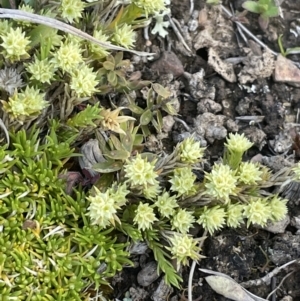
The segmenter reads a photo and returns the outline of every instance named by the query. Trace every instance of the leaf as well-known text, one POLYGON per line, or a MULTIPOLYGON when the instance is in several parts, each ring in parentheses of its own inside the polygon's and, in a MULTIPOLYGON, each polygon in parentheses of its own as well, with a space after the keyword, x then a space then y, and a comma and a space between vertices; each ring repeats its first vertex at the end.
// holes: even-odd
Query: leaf
POLYGON ((110 141, 111 141, 113 145, 116 150, 124 150, 123 146, 120 140, 113 134, 111 134, 110 137, 110 141))
POLYGON ((151 111, 152 110, 147 110, 141 115, 140 120, 140 124, 143 125, 148 125, 151 121, 153 119, 153 115, 151 111))
POLYGON ((142 125, 141 127, 143 134, 144 137, 146 137, 150 136, 151 133, 147 125, 142 125))
POLYGON ((163 97, 164 98, 166 98, 170 97, 171 93, 169 90, 160 85, 161 84, 154 83, 152 86, 154 91, 159 95, 163 97))
POLYGON ((130 132, 129 133, 127 130, 126 135, 121 135, 121 142, 123 146, 123 147, 127 152, 131 153, 133 146, 133 138, 130 132))
POLYGON ((111 161, 104 162, 102 163, 98 163, 94 165, 93 165, 92 169, 98 172, 103 173, 109 173, 113 172, 118 171, 123 168, 123 162, 121 161, 115 161, 111 160, 111 161))
POLYGON ((130 153, 128 151, 124 150, 115 150, 105 153, 105 157, 106 156, 112 159, 117 160, 126 160, 130 155, 130 153))
POLYGON ((253 294, 248 291, 240 285, 230 277, 225 274, 205 269, 198 269, 201 271, 205 273, 213 274, 215 276, 209 276, 205 277, 205 279, 212 289, 219 294, 225 297, 235 301, 267 301, 267 300, 253 294))
POLYGON ((270 17, 275 17, 279 16, 279 10, 277 6, 273 6, 269 8, 268 9, 264 14, 265 16, 270 17))
POLYGON ((247 1, 242 4, 242 6, 243 8, 253 13, 262 14, 261 9, 258 3, 254 1, 247 1))
POLYGON ((123 52, 118 52, 115 56, 115 62, 116 66, 122 62, 123 58, 123 52))
POLYGON ((41 41, 46 39, 47 38, 55 36, 55 35, 57 32, 57 30, 45 25, 39 25, 34 28, 34 29, 30 31, 28 35, 29 35, 31 41, 30 45, 32 48, 35 47, 41 43, 41 41))
POLYGON ((106 61, 103 63, 103 67, 107 70, 111 70, 111 71, 115 69, 115 65, 111 62, 110 61, 106 61))
POLYGON ((300 52, 300 47, 295 47, 291 48, 287 48, 286 51, 286 55, 293 54, 299 54, 300 52))
POLYGON ((141 108, 135 104, 131 102, 129 106, 128 107, 132 112, 138 115, 142 115, 144 113, 144 109, 141 108))
POLYGON ((108 82, 113 86, 116 86, 118 82, 117 76, 116 75, 114 71, 109 71, 107 78, 108 82))
POLYGON ((110 187, 113 182, 114 178, 114 174, 112 173, 108 173, 106 174, 102 174, 100 178, 94 185, 95 186, 101 191, 104 191, 108 188, 106 187, 110 187))
POLYGON ((133 145, 139 145, 143 143, 143 139, 144 139, 143 135, 139 134, 135 135, 135 136, 134 140, 133 145))

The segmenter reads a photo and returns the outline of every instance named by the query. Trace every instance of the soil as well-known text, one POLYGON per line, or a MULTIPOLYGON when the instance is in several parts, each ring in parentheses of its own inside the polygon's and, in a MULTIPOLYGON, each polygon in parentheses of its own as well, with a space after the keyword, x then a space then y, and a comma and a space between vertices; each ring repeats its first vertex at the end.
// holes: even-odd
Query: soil
MULTIPOLYGON (((297 125, 300 105, 300 87, 280 82, 275 82, 272 76, 275 57, 257 44, 248 36, 248 44, 244 41, 234 21, 221 11, 220 7, 207 6, 204 0, 195 1, 193 16, 189 16, 190 0, 172 0, 171 9, 172 15, 178 22, 185 41, 191 50, 187 50, 170 27, 167 39, 159 39, 151 34, 147 46, 141 30, 140 44, 137 48, 141 50, 161 51, 158 61, 141 61, 136 64, 136 70, 142 70, 142 78, 154 80, 163 84, 167 83, 179 95, 180 105, 179 118, 185 122, 188 128, 204 135, 207 148, 208 162, 211 163, 222 155, 224 139, 228 132, 237 131, 246 135, 256 145, 247 155, 249 159, 259 154, 275 170, 293 151, 293 140, 300 129, 297 125), (238 63, 231 65, 225 60, 233 58, 238 63), (195 73, 203 80, 195 80, 195 73)), ((193 279, 193 300, 211 301, 229 300, 213 291, 204 279, 208 275, 199 271, 198 268, 207 269, 223 273, 231 277, 239 283, 261 278, 278 266, 300 257, 300 236, 294 223, 290 222, 283 233, 275 234, 268 231, 251 227, 235 230, 225 229, 206 239, 203 248, 203 253, 206 257, 197 266, 193 279)), ((273 51, 279 53, 278 38, 281 34, 284 48, 300 46, 300 1, 286 0, 281 5, 283 17, 271 18, 268 28, 264 31, 260 28, 257 15, 248 13, 243 20, 247 28, 273 51)), ((283 279, 290 271, 295 271, 284 280, 276 295, 277 301, 290 295, 292 301, 300 300, 300 267, 296 264, 282 271, 272 278, 272 284, 248 287, 249 291, 264 299, 283 279)), ((132 300, 150 300, 161 280, 161 277, 149 286, 142 288, 137 283, 136 276, 141 268, 125 268, 115 281, 114 297, 122 300, 126 291, 131 291, 132 300)), ((183 122, 176 122, 173 127, 162 140, 164 149, 168 152, 188 129, 183 122)), ((184 281, 181 291, 175 289, 163 300, 186 300, 187 296, 186 292, 189 270, 188 266, 181 271, 184 281)), ((289 213, 291 221, 300 215, 299 194, 295 193, 289 203, 289 213)), ((223 1, 223 5, 228 8, 232 7, 236 17, 242 19, 241 13, 243 0, 223 1)), ((287 58, 300 63, 300 54, 292 54, 287 58)), ((146 262, 153 261, 151 253, 146 257, 146 262)))

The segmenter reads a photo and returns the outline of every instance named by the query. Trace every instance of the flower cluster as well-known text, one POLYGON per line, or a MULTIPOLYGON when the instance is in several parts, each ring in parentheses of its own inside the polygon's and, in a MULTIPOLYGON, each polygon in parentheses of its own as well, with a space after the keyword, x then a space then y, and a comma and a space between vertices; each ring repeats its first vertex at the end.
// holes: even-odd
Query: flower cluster
POLYGON ((184 234, 187 233, 192 226, 195 221, 195 216, 194 218, 193 213, 180 208, 180 210, 179 208, 171 221, 172 229, 172 230, 176 229, 179 232, 184 234))
POLYGON ((205 148, 200 148, 200 143, 196 141, 193 137, 190 137, 186 139, 179 145, 179 150, 180 160, 184 163, 193 164, 199 162, 203 157, 205 148))
POLYGON ((98 225, 103 229, 112 224, 113 225, 115 224, 115 220, 120 222, 116 214, 118 209, 126 203, 126 196, 129 192, 127 189, 125 184, 117 187, 116 189, 116 185, 114 185, 103 193, 98 188, 94 186, 94 195, 87 198, 90 201, 89 212, 88 214, 91 219, 93 225, 98 225))
POLYGON ((236 228, 240 226, 243 221, 243 215, 244 207, 246 207, 242 204, 240 204, 236 203, 238 204, 229 204, 227 207, 226 214, 227 212, 227 226, 232 228, 236 228))
POLYGON ((99 92, 100 91, 95 88, 97 86, 99 82, 97 80, 97 73, 93 72, 93 69, 88 67, 87 65, 80 65, 77 69, 72 71, 71 74, 72 75, 70 85, 71 89, 75 91, 78 97, 88 97, 92 96, 95 92, 99 92))
POLYGON ((17 27, 18 28, 10 28, 9 31, 0 35, 2 42, 1 46, 3 47, 2 53, 4 57, 12 62, 18 61, 22 59, 25 59, 30 57, 27 51, 29 48, 30 41, 25 35, 21 28, 17 27))
POLYGON ((173 238, 172 236, 168 236, 168 240, 170 241, 171 246, 166 248, 172 252, 170 253, 174 256, 172 257, 177 260, 177 271, 179 268, 181 263, 184 265, 188 265, 188 260, 190 259, 198 261, 202 257, 200 254, 200 249, 198 245, 197 247, 198 242, 190 236, 186 234, 181 235, 177 233, 174 233, 173 238))
POLYGON ((147 0, 133 0, 133 3, 137 6, 141 8, 142 8, 145 13, 145 14, 147 18, 149 14, 155 14, 166 9, 165 5, 164 0, 155 0, 151 1, 147 0))
POLYGON ((263 173, 260 169, 258 165, 251 162, 242 162, 239 167, 239 169, 237 175, 239 179, 239 182, 243 183, 247 185, 252 185, 256 184, 263 179, 261 177, 263 173))
POLYGON ((26 69, 30 74, 31 72, 31 79, 35 80, 41 83, 49 83, 50 85, 50 81, 54 79, 54 75, 57 69, 52 62, 47 59, 41 60, 39 60, 36 56, 33 62, 28 64, 26 68, 26 69))
POLYGON ((128 116, 119 116, 120 111, 125 108, 124 107, 120 107, 112 111, 110 110, 112 109, 103 109, 100 114, 103 118, 101 122, 102 127, 106 130, 110 130, 117 133, 126 135, 125 134, 124 130, 121 129, 120 124, 125 122, 129 120, 135 120, 135 118, 128 116))
POLYGON ((150 205, 146 203, 144 204, 140 202, 135 212, 136 214, 133 220, 135 225, 136 223, 137 225, 139 230, 143 230, 150 229, 152 228, 152 224, 158 219, 155 216, 154 210, 153 209, 150 205))
POLYGON ((158 175, 157 174, 154 170, 154 166, 155 162, 148 162, 147 159, 143 159, 139 153, 135 158, 131 160, 127 160, 126 165, 125 163, 124 169, 126 176, 131 186, 136 187, 143 186, 141 187, 146 187, 149 185, 155 185, 157 181, 156 179, 158 175))
POLYGON ((23 92, 16 92, 10 97, 8 102, 3 100, 1 101, 3 105, 4 110, 14 118, 21 122, 23 122, 26 118, 26 116, 35 116, 39 114, 42 110, 48 106, 48 102, 44 100, 45 94, 41 94, 39 90, 27 86, 23 92))
POLYGON ((224 155, 224 162, 229 165, 232 169, 236 170, 241 162, 242 158, 242 157, 245 152, 252 147, 253 143, 250 142, 244 135, 245 134, 234 134, 230 133, 228 138, 227 139, 227 143, 225 143, 226 148, 227 147, 226 151, 224 155))
POLYGON ((74 23, 74 19, 77 23, 78 21, 82 16, 82 13, 84 9, 84 2, 83 2, 80 0, 62 0, 60 10, 61 8, 61 16, 70 23, 74 23))
POLYGON ((214 231, 219 229, 223 227, 225 223, 225 219, 226 215, 224 208, 220 208, 220 206, 216 206, 209 208, 205 206, 197 222, 198 223, 203 226, 204 230, 206 228, 211 235, 214 231))
POLYGON ((126 24, 124 24, 124 25, 116 27, 113 35, 112 39, 115 43, 128 49, 133 47, 136 40, 136 35, 131 26, 126 24))
MULTIPOLYGON (((103 58, 108 56, 109 54, 109 53, 106 49, 99 45, 94 43, 90 43, 89 46, 89 50, 98 58, 103 58)), ((102 30, 95 30, 93 34, 93 37, 102 42, 107 43, 109 42, 109 38, 108 36, 104 34, 102 30)))
POLYGON ((176 200, 176 196, 169 196, 171 195, 167 192, 164 192, 164 193, 158 196, 156 202, 155 201, 155 206, 157 207, 160 214, 163 217, 169 218, 175 214, 175 208, 179 207, 179 206, 176 200))
POLYGON ((234 171, 227 165, 221 164, 216 164, 210 173, 206 173, 205 177, 206 181, 205 185, 206 189, 206 193, 214 198, 215 198, 225 204, 230 202, 230 195, 236 195, 237 178, 234 171))
POLYGON ((178 168, 174 169, 174 171, 173 175, 169 181, 172 185, 171 190, 175 192, 180 196, 184 195, 186 196, 195 193, 195 186, 194 184, 196 177, 191 168, 189 167, 185 167, 181 168, 178 168))
POLYGON ((80 63, 83 63, 82 50, 80 47, 79 43, 78 43, 74 41, 66 41, 63 43, 61 43, 60 48, 55 52, 53 62, 55 66, 55 67, 60 68, 64 71, 69 72, 71 72, 77 68, 80 63))

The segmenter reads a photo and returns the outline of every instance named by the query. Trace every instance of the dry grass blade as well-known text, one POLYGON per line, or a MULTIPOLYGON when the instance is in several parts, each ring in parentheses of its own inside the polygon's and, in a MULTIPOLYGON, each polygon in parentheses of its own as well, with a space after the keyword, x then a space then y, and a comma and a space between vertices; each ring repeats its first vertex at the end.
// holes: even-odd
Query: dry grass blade
POLYGON ((153 53, 143 52, 132 50, 127 49, 123 47, 113 45, 109 43, 102 42, 98 40, 92 36, 72 26, 58 20, 52 18, 39 15, 18 10, 12 9, 6 9, 0 8, 0 18, 6 18, 32 22, 45 25, 65 32, 95 43, 103 47, 114 50, 125 51, 133 53, 142 56, 146 56, 153 55, 153 53))

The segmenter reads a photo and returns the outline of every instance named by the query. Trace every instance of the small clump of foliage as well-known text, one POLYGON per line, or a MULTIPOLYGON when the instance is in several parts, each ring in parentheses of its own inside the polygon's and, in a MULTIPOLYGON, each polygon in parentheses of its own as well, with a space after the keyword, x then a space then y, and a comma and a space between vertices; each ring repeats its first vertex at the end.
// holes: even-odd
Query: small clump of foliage
POLYGON ((136 40, 136 29, 149 24, 152 16, 161 16, 166 9, 166 1, 160 0, 149 1, 133 0, 125 3, 101 1, 62 0, 58 1, 23 1, 17 9, 63 21, 91 34, 106 47, 41 24, 36 24, 23 20, 6 19, 0 22, 0 52, 2 65, 0 72, 1 110, 2 127, 10 137, 6 143, 2 140, 0 148, 0 279, 1 300, 64 301, 106 299, 102 292, 116 273, 132 265, 128 246, 132 242, 146 242, 168 284, 179 287, 182 280, 178 272, 181 266, 189 264, 190 259, 197 261, 203 257, 199 243, 204 238, 194 237, 189 233, 196 223, 210 236, 224 227, 234 228, 256 224, 263 227, 270 221, 280 221, 287 213, 287 200, 272 193, 271 186, 286 184, 289 175, 299 176, 299 166, 292 167, 283 174, 273 174, 264 166, 242 160, 244 154, 253 144, 241 134, 230 134, 225 144, 224 157, 214 164, 210 171, 204 170, 205 150, 193 136, 179 143, 169 155, 144 152, 144 141, 152 132, 161 133, 163 115, 177 115, 173 105, 176 99, 169 90, 156 83, 139 80, 130 80, 129 73, 130 61, 125 59, 123 53, 110 50, 109 45, 121 46, 126 49, 134 48, 136 40), (79 170, 77 159, 83 157, 79 149, 88 139, 94 139, 101 153, 94 156, 103 158, 87 168, 90 174, 98 174, 98 178, 89 184, 70 182, 70 170, 79 170), (106 95, 110 93, 128 96, 128 107, 119 107, 114 103, 108 108, 106 95), (145 106, 130 97, 130 92, 142 89, 145 106), (201 180, 197 178, 195 171, 203 176, 201 180))

